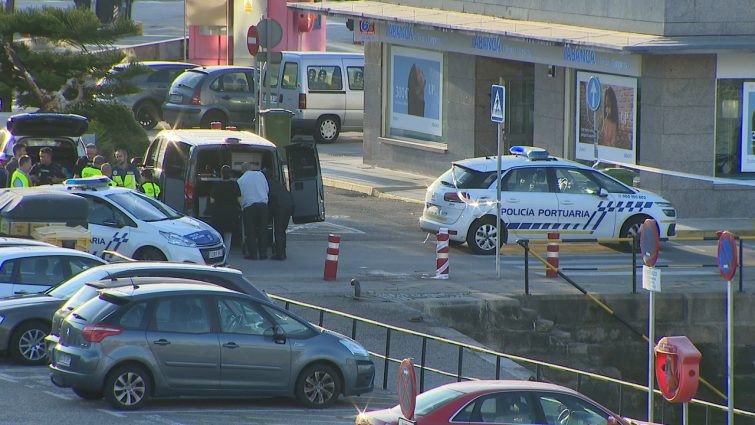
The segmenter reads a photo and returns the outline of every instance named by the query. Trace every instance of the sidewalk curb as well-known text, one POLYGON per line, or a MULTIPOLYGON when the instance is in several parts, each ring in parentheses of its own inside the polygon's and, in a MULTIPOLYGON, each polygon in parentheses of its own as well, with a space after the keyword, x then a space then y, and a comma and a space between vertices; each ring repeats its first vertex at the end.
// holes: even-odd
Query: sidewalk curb
MULTIPOLYGON (((380 198, 393 199, 423 205, 424 201, 412 198, 394 194, 389 192, 380 191, 370 185, 355 183, 327 177, 323 177, 323 185, 325 186, 362 193, 371 196, 380 198)), ((409 187, 404 189, 408 190, 416 188, 409 187)))

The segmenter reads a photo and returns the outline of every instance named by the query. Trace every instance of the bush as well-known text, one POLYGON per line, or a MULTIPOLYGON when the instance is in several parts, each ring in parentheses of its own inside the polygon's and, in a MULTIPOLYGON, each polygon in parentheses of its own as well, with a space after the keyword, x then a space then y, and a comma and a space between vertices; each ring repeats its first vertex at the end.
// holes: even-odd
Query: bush
POLYGON ((118 103, 100 102, 92 104, 78 104, 64 112, 82 115, 90 119, 89 132, 96 135, 99 154, 112 161, 115 150, 124 149, 129 153, 129 157, 141 156, 149 145, 148 135, 135 119, 132 110, 126 105, 118 103))

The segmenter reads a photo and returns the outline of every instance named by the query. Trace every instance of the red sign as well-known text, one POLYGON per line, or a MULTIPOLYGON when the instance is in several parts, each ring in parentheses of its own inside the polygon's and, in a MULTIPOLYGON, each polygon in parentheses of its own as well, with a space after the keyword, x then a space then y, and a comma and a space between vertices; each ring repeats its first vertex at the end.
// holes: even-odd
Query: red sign
POLYGON ((400 366, 398 374, 398 386, 399 404, 401 411, 405 418, 411 420, 414 415, 416 404, 416 397, 417 389, 416 376, 412 362, 408 359, 404 359, 400 366))
POLYGON ((640 233, 640 245, 644 262, 649 267, 653 267, 657 262, 659 250, 659 236, 658 227, 656 221, 652 219, 646 219, 642 226, 640 233))
POLYGON ((732 234, 728 231, 719 232, 718 255, 718 263, 720 272, 723 278, 728 281, 732 280, 736 273, 738 264, 738 257, 737 253, 736 240, 732 234))
MULTIPOLYGON (((302 12, 299 12, 297 21, 298 25, 298 30, 303 33, 307 32, 311 32, 313 30, 316 18, 314 14, 310 14, 302 12)), ((299 2, 314 2, 314 0, 299 0, 299 2)))
POLYGON ((690 401, 696 394, 699 378, 699 366, 701 354, 686 336, 682 336, 663 337, 655 348, 656 368, 656 378, 660 389, 665 398, 671 402, 682 403, 690 401))
POLYGON ((250 26, 247 33, 247 45, 250 55, 256 56, 259 50, 259 36, 258 31, 256 26, 250 26))

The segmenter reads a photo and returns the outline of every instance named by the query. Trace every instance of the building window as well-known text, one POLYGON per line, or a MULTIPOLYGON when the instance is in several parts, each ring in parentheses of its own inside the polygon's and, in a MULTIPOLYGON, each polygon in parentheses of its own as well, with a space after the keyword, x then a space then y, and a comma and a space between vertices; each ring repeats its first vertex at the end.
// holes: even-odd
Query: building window
POLYGON ((534 80, 524 79, 506 80, 507 94, 507 118, 506 123, 507 129, 507 135, 515 134, 520 135, 532 135, 534 131, 534 80))
POLYGON ((740 79, 719 79, 717 83, 716 106, 715 153, 715 177, 744 178, 750 179, 755 178, 755 153, 752 134, 755 124, 753 114, 755 106, 755 83, 740 79), (743 132, 743 122, 746 126, 743 132))
POLYGON ((388 64, 388 85, 390 91, 386 90, 386 135, 393 138, 437 142, 443 142, 446 130, 447 104, 446 76, 447 68, 446 55, 438 52, 392 46, 388 50, 387 60, 388 64))

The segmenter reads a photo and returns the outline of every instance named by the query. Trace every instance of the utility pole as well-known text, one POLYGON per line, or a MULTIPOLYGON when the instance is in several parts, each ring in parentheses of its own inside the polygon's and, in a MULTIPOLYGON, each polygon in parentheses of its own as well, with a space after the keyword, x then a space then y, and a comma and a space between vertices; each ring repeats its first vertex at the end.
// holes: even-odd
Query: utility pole
MULTIPOLYGON (((0 91, 0 112, 11 112, 13 101, 13 90, 9 87, 8 89, 0 91)), ((1 71, 9 82, 12 78, 13 72, 13 66, 9 63, 4 65, 3 65, 1 71)), ((6 14, 11 14, 15 12, 15 0, 5 0, 5 10, 6 14)), ((2 35, 3 39, 9 43, 12 43, 14 34, 12 33, 6 33, 2 35)))

